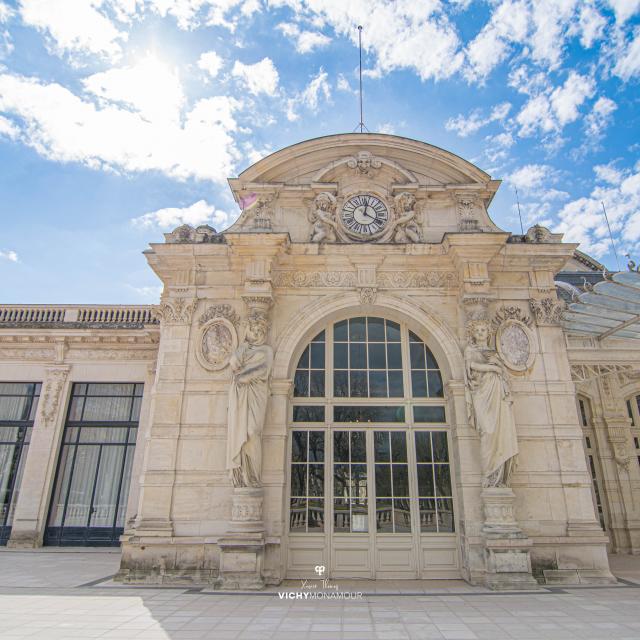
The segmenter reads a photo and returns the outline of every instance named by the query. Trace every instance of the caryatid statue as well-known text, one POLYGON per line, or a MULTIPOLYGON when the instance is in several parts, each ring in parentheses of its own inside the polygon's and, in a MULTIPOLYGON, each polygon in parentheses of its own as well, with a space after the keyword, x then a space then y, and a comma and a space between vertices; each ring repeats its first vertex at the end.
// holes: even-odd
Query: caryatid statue
POLYGON ((465 351, 465 369, 470 419, 480 436, 482 465, 485 487, 508 487, 516 464, 518 452, 517 436, 510 391, 506 371, 496 352, 489 345, 491 330, 489 322, 484 319, 470 320, 468 327, 469 341, 465 351))
POLYGON ((270 377, 273 360, 273 348, 266 343, 268 328, 268 319, 266 310, 254 309, 249 313, 244 341, 231 356, 229 362, 232 373, 232 379, 229 393, 228 418, 227 465, 234 487, 261 487, 262 451, 262 435, 270 389, 270 377))

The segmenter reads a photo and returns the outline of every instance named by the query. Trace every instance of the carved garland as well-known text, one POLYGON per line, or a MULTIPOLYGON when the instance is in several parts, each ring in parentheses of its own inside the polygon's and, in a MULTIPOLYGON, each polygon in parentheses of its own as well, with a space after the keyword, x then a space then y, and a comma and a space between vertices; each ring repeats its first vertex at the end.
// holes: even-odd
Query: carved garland
POLYGON ((46 377, 42 394, 41 403, 41 416, 42 424, 46 427, 54 423, 58 410, 61 392, 66 381, 69 371, 67 367, 62 368, 48 368, 46 371, 46 377))
POLYGON ((530 306, 538 325, 555 325, 561 322, 563 313, 566 307, 565 303, 556 299, 549 297, 538 299, 530 299, 530 306))

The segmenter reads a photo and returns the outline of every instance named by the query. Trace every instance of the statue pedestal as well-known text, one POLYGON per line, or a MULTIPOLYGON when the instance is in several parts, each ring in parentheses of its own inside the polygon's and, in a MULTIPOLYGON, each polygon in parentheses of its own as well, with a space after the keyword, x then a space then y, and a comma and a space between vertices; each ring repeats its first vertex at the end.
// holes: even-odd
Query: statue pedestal
POLYGON ((239 487, 233 489, 232 502, 232 515, 227 533, 217 541, 220 551, 220 568, 216 588, 228 590, 256 590, 264 588, 265 583, 262 574, 265 547, 264 534, 264 526, 262 518, 263 490, 261 488, 239 487))
POLYGON ((483 489, 481 495, 483 503, 485 522, 482 530, 485 546, 486 577, 485 582, 488 587, 495 590, 527 590, 540 588, 537 582, 532 575, 530 553, 532 542, 520 528, 515 520, 514 509, 515 493, 509 488, 496 487, 483 489))

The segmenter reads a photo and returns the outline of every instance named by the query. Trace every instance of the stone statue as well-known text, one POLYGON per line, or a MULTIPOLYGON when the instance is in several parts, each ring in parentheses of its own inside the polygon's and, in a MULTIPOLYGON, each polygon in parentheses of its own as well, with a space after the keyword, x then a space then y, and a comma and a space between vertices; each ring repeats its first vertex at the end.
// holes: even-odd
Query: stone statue
POLYGON ((337 223, 335 218, 336 206, 336 198, 331 193, 323 192, 316 196, 310 214, 310 220, 313 224, 310 241, 318 243, 329 242, 336 242, 336 231, 337 223))
POLYGON ((412 194, 407 192, 402 192, 394 198, 394 205, 395 215, 393 240, 397 243, 408 243, 406 242, 418 243, 422 241, 422 233, 416 218, 417 215, 415 210, 416 200, 412 194))
POLYGON ((469 323, 469 342, 465 350, 465 373, 470 421, 479 433, 481 442, 481 453, 485 487, 508 487, 517 462, 518 448, 517 437, 511 398, 506 371, 495 351, 489 347, 490 328, 489 321, 477 318, 469 323))
POLYGON ((271 346, 265 344, 268 328, 267 312, 253 309, 248 318, 248 325, 244 341, 231 356, 229 362, 232 373, 232 379, 229 394, 228 419, 227 465, 234 487, 261 487, 262 447, 262 434, 269 395, 270 377, 273 359, 273 351, 271 346))

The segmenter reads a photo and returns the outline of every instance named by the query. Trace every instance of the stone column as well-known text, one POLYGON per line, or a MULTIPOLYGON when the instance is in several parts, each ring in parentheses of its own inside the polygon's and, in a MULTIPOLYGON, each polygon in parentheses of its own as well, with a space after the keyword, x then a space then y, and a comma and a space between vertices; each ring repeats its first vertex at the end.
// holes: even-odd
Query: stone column
POLYGON ((60 440, 64 424, 65 398, 68 392, 67 382, 70 366, 62 366, 46 367, 39 404, 31 435, 31 439, 15 511, 10 538, 7 545, 11 548, 33 548, 42 546, 48 511, 49 498, 54 480, 60 440))

